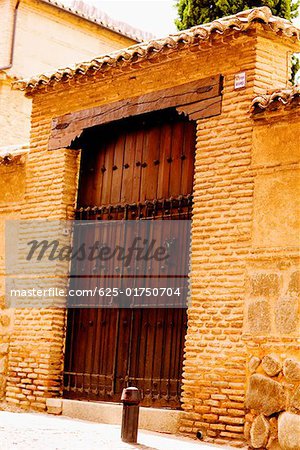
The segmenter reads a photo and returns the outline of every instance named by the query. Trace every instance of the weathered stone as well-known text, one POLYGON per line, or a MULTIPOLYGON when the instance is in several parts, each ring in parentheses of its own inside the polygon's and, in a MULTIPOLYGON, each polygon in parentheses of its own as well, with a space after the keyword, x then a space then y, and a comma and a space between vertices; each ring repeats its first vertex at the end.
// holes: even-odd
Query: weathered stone
POLYGON ((251 302, 248 308, 248 326, 250 334, 269 334, 271 330, 271 318, 270 307, 268 301, 262 299, 258 299, 251 302))
POLYGON ((5 391, 6 382, 6 378, 2 375, 0 375, 0 398, 4 395, 5 391))
POLYGON ((259 274, 254 274, 251 280, 251 294, 254 296, 265 296, 270 297, 278 294, 279 290, 279 277, 277 274, 261 273, 257 273, 259 274))
POLYGON ((262 367, 266 374, 270 376, 275 376, 280 372, 281 368, 281 363, 278 357, 275 355, 270 354, 263 357, 262 362, 262 367))
POLYGON ((244 437, 247 442, 250 441, 250 432, 251 426, 255 417, 252 413, 251 414, 250 412, 245 415, 245 420, 243 434, 244 432, 244 437))
POLYGON ((297 331, 299 324, 298 308, 298 304, 299 300, 295 297, 291 297, 287 298, 280 298, 277 302, 275 308, 275 323, 277 331, 282 334, 289 334, 297 331))
POLYGON ((278 441, 278 439, 276 439, 270 438, 267 444, 266 448, 269 450, 282 450, 282 449, 278 441))
POLYGON ((244 427, 244 436, 246 441, 249 441, 250 440, 250 436, 251 424, 250 422, 245 422, 244 427))
POLYGON ((276 450, 280 449, 280 447, 278 441, 278 421, 276 417, 271 417, 269 420, 270 430, 268 442, 266 446, 267 449, 276 450))
POLYGON ((255 374, 250 377, 250 381, 246 397, 246 408, 253 409, 268 416, 276 412, 279 412, 285 409, 286 401, 286 395, 283 387, 280 383, 265 376, 260 374, 255 374))
POLYGON ((270 429, 270 434, 272 435, 276 435, 277 437, 278 431, 278 422, 277 417, 272 417, 269 419, 270 429))
POLYGON ((268 421, 262 414, 257 417, 254 420, 251 428, 250 433, 251 444, 253 448, 258 448, 265 447, 268 441, 270 426, 268 421))
POLYGON ((294 393, 291 398, 290 404, 291 408, 295 409, 299 411, 300 411, 300 386, 298 386, 298 387, 294 393))
POLYGON ((300 380, 300 363, 296 360, 292 358, 288 358, 284 361, 283 372, 287 380, 291 382, 299 382, 300 380))
POLYGON ((8 343, 4 343, 0 344, 0 354, 6 354, 8 351, 8 347, 9 347, 8 343))
POLYGON ((285 412, 280 414, 278 422, 278 437, 279 443, 283 450, 300 450, 300 415, 292 414, 294 413, 285 412))
POLYGON ((249 368, 250 373, 255 373, 256 370, 259 366, 261 361, 260 358, 256 357, 257 356, 252 356, 249 361, 248 366, 248 370, 249 368))
POLYGON ((295 271, 291 276, 290 282, 289 283, 288 290, 289 294, 293 295, 294 294, 299 295, 300 293, 300 271, 295 271))
POLYGON ((0 314, 0 324, 4 327, 8 327, 10 324, 10 317, 7 315, 6 314, 2 314, 1 316, 0 314))
POLYGON ((7 359, 6 357, 2 357, 1 359, 0 357, 0 373, 5 373, 6 369, 6 359, 7 359))
POLYGON ((62 400, 57 398, 48 398, 46 401, 47 408, 47 412, 51 414, 58 415, 62 414, 62 400))

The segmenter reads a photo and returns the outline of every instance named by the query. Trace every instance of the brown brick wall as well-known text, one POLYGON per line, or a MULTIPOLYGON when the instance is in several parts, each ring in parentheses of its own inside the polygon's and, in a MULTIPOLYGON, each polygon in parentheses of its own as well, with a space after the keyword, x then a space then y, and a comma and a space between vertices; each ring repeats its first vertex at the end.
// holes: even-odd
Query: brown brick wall
POLYGON ((1 131, 0 138, 0 148, 10 146, 21 146, 29 143, 30 129, 31 99, 25 98, 19 91, 11 90, 11 78, 3 78, 2 80, 0 74, 0 127, 1 131))
POLYGON ((24 77, 49 71, 85 60, 89 60, 99 55, 135 44, 134 40, 111 31, 96 24, 83 19, 53 6, 37 0, 22 0, 19 7, 15 49, 15 59, 12 73, 24 77), (35 45, 38 38, 39 45, 35 45))
MULTIPOLYGON (((287 78, 287 56, 282 44, 270 42, 263 37, 259 37, 256 45, 257 53, 253 60, 250 50, 243 49, 240 64, 241 70, 247 70, 248 88, 235 93, 233 87, 234 61, 232 71, 225 75, 222 115, 198 124, 194 190, 195 202, 193 222, 192 270, 192 306, 189 311, 189 326, 186 343, 186 359, 184 373, 184 389, 183 398, 186 412, 180 431, 195 434, 197 430, 203 431, 208 441, 223 444, 230 438, 236 440, 236 445, 243 440, 246 348, 243 333, 244 306, 246 290, 247 259, 252 250, 253 240, 253 198, 256 173, 251 166, 254 124, 249 114, 249 106, 252 94, 279 86, 285 86, 287 78)), ((272 214, 277 210, 274 204, 272 214)))
POLYGON ((0 19, 1 17, 0 25, 1 23, 0 30, 0 67, 9 65, 10 55, 10 39, 13 21, 13 18, 11 12, 13 8, 14 4, 14 0, 7 0, 1 1, 0 8, 0 19))
MULTIPOLYGON (((5 111, 5 115, 0 113, 0 147, 11 145, 22 145, 29 142, 30 132, 31 100, 25 97, 21 92, 11 90, 11 82, 14 77, 23 78, 50 71, 85 60, 89 60, 100 55, 135 44, 136 42, 129 38, 121 35, 55 7, 37 0, 23 0, 19 3, 14 48, 13 67, 0 74, 0 112, 5 111)), ((1 0, 0 5, 0 67, 7 66, 10 62, 11 45, 13 22, 13 12, 17 0, 1 0)))
POLYGON ((4 277, 5 271, 5 228, 7 220, 16 220, 20 218, 21 208, 24 198, 25 188, 26 154, 16 156, 12 161, 4 160, 0 156, 0 190, 1 194, 0 201, 0 401, 5 396, 8 361, 8 357, 10 337, 13 330, 14 322, 14 313, 13 309, 7 309, 5 302, 5 281, 4 277))

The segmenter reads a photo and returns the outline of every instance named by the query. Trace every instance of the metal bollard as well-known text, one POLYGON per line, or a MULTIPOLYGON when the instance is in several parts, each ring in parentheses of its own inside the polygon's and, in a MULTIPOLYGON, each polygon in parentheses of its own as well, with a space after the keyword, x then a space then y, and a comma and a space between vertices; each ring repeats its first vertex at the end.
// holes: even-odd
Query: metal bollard
POLYGON ((138 425, 139 414, 140 392, 138 388, 134 387, 129 387, 125 389, 124 388, 122 393, 121 400, 123 404, 122 420, 121 437, 122 441, 128 443, 137 443, 138 425))

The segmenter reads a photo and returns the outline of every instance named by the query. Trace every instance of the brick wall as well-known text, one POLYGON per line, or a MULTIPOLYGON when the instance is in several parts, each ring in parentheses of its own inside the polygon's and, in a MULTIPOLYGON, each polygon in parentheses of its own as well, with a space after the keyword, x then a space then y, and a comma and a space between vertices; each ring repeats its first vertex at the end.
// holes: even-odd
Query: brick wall
POLYGON ((2 0, 0 3, 0 62, 0 67, 9 65, 10 59, 10 40, 13 21, 13 17, 11 13, 14 4, 13 0, 2 0))
POLYGON ((52 70, 82 61, 91 59, 104 53, 110 52, 137 43, 131 39, 118 34, 47 4, 36 0, 23 0, 19 5, 15 49, 15 59, 13 73, 21 77, 27 77, 52 70))
POLYGON ((5 396, 9 345, 11 334, 13 330, 14 320, 14 310, 6 308, 5 299, 5 282, 4 278, 5 268, 5 224, 7 220, 17 220, 20 216, 21 208, 24 198, 25 186, 26 154, 17 155, 11 160, 0 158, 0 190, 1 194, 0 201, 0 291, 0 401, 5 396))
MULTIPOLYGON (((134 44, 135 41, 61 10, 55 7, 36 0, 21 0, 18 10, 14 50, 13 67, 0 75, 0 147, 10 145, 21 145, 29 142, 30 130, 31 100, 26 98, 22 93, 11 89, 11 82, 13 77, 23 78, 50 71, 85 60, 89 60, 97 56, 134 44)), ((10 61, 11 44, 13 23, 13 11, 17 0, 0 0, 0 67, 8 65, 10 61)))
MULTIPOLYGON (((213 42, 187 52, 178 52, 166 59, 160 58, 145 62, 142 67, 115 71, 115 76, 98 74, 91 78, 59 84, 54 88, 34 96, 33 101, 31 144, 26 173, 26 189, 21 218, 64 218, 72 216, 72 209, 75 203, 79 157, 76 151, 62 149, 48 153, 47 146, 52 118, 73 111, 92 107, 220 73, 224 75, 222 115, 198 122, 194 190, 195 203, 193 221, 192 252, 192 302, 189 312, 188 332, 186 337, 183 396, 183 415, 180 431, 194 436, 198 430, 203 431, 205 440, 218 443, 232 442, 242 446, 245 417, 244 399, 247 382, 246 362, 249 352, 245 338, 244 318, 245 304, 248 294, 247 273, 253 248, 253 227, 255 188, 257 171, 252 165, 253 135, 256 125, 249 112, 250 104, 254 95, 269 88, 285 85, 287 71, 287 53, 291 48, 289 43, 266 32, 261 34, 259 24, 257 33, 224 38, 216 37, 213 42), (245 70, 247 77, 247 87, 238 91, 234 91, 234 74, 245 70)), ((20 310, 15 311, 15 324, 10 346, 6 400, 10 403, 44 409, 47 397, 60 395, 63 355, 65 314, 64 310, 20 310)), ((265 334, 264 343, 270 338, 265 334)))
MULTIPOLYGON (((248 88, 237 93, 233 89, 233 70, 225 76, 222 115, 199 123, 195 169, 194 195, 196 200, 193 223, 192 269, 194 274, 192 293, 193 305, 189 313, 189 330, 187 335, 184 392, 183 396, 186 413, 180 430, 194 434, 200 429, 209 441, 222 444, 229 438, 243 445, 245 376, 246 348, 243 333, 244 306, 246 287, 247 256, 252 252, 253 238, 253 202, 255 178, 256 174, 251 165, 253 140, 253 122, 249 116, 249 106, 253 92, 260 93, 272 88, 286 86, 289 68, 286 50, 283 43, 270 41, 263 36, 259 36, 256 45, 255 68, 251 59, 244 48, 242 54, 245 61, 240 63, 241 70, 247 70, 248 88)), ((271 213, 276 217, 276 204, 271 213)), ((287 132, 284 126, 283 136, 287 132)), ((266 139, 265 146, 270 145, 266 139)))
POLYGON ((3 76, 2 80, 0 74, 0 127, 1 131, 0 136, 0 148, 12 145, 17 146, 21 146, 24 144, 29 143, 30 129, 31 99, 26 98, 18 91, 11 90, 11 79, 3 76))

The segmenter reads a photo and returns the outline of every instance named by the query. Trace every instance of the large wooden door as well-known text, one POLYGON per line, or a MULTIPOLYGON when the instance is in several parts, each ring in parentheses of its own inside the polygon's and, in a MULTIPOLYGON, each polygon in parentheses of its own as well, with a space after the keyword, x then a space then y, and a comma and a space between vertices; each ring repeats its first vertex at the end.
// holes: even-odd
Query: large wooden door
MULTIPOLYGON (((87 135, 82 155, 77 211, 79 219, 113 220, 118 219, 168 220, 173 219, 189 219, 191 215, 195 138, 195 125, 169 109, 165 112, 146 115, 91 130, 87 135)), ((136 309, 84 308, 68 310, 68 317, 64 380, 64 395, 69 398, 114 401, 119 401, 123 387, 134 385, 141 389, 144 406, 180 408, 180 397, 184 341, 187 325, 186 308, 142 308, 136 309)))

